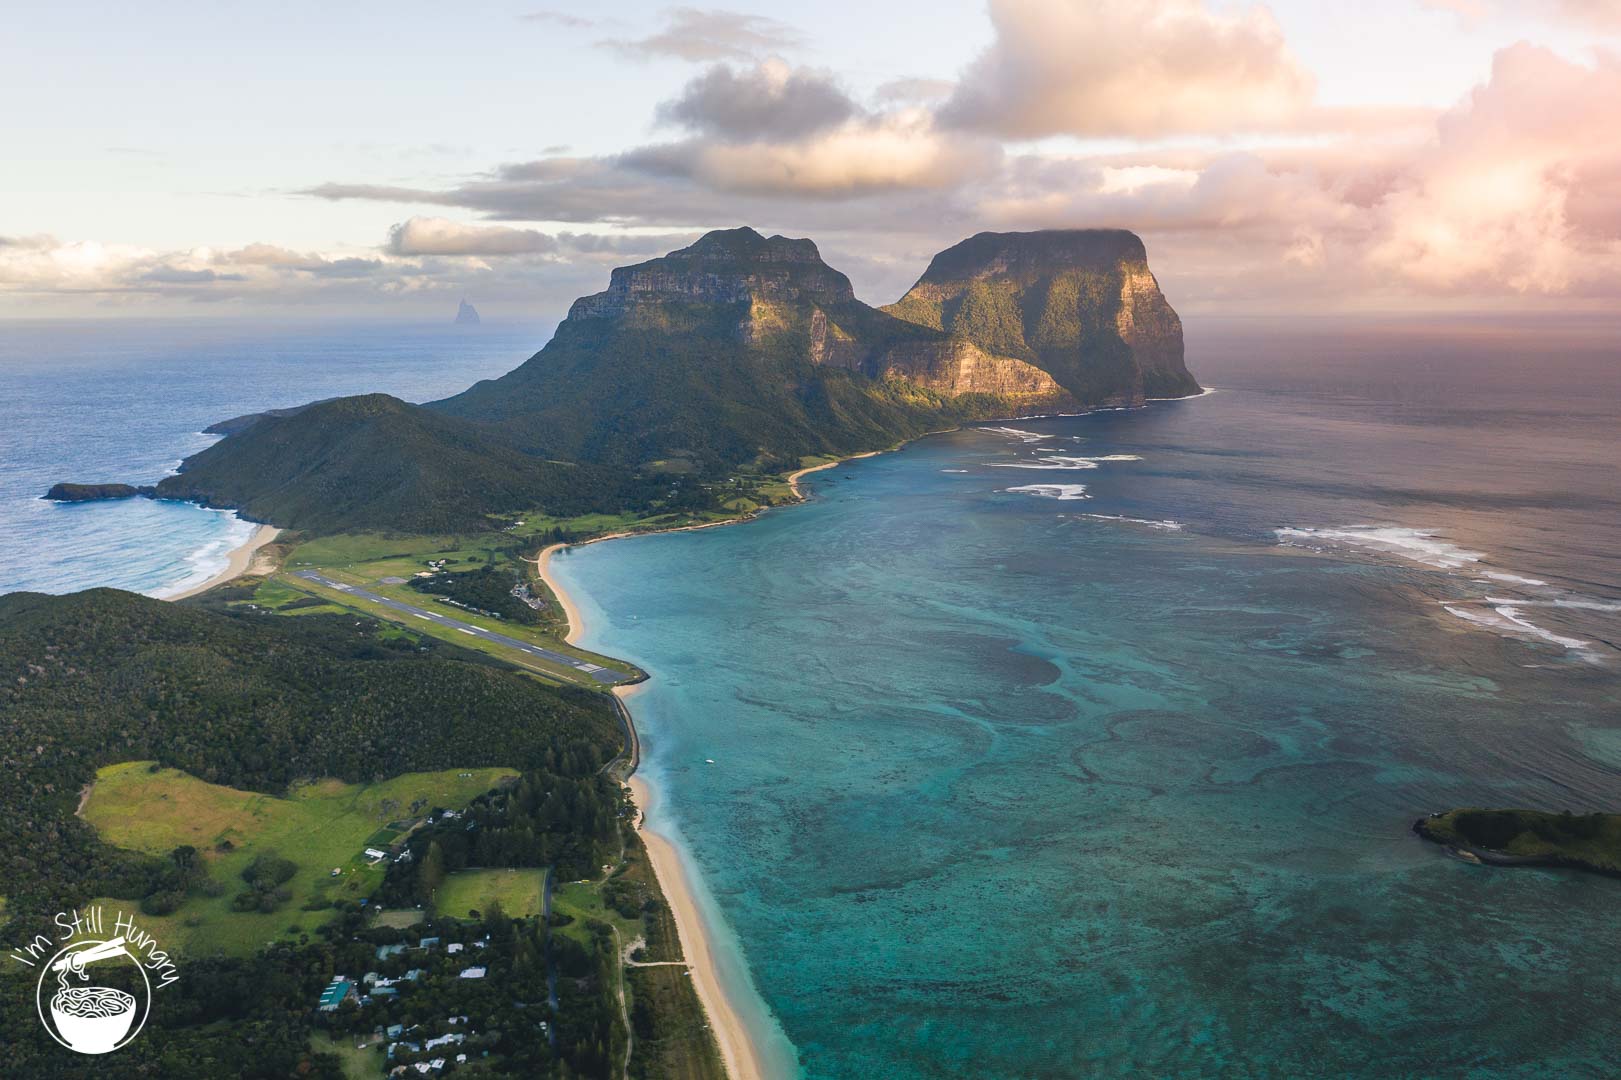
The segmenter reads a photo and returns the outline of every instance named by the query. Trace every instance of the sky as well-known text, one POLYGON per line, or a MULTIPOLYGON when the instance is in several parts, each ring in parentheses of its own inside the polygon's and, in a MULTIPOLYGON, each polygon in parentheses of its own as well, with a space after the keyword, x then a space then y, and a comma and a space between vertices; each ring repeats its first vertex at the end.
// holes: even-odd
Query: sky
POLYGON ((1272 0, 1014 0, 673 7, 657 3, 98 4, 66 1, 13 8, 0 39, 0 318, 278 314, 438 317, 464 296, 491 317, 559 318, 574 297, 603 288, 610 268, 678 248, 707 229, 740 225, 812 239, 870 303, 897 300, 938 250, 978 231, 1123 226, 1141 234, 1170 301, 1186 314, 1613 311, 1621 286, 1621 0, 1272 0))

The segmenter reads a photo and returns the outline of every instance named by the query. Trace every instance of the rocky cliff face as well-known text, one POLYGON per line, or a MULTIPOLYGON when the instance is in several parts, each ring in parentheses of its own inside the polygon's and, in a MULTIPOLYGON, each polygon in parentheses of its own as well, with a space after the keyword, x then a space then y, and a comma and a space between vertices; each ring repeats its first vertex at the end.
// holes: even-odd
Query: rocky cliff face
POLYGON ((613 270, 607 291, 578 299, 569 311, 569 319, 621 318, 643 306, 679 303, 733 304, 763 302, 838 305, 855 301, 849 278, 824 264, 813 241, 775 236, 767 238, 747 227, 710 232, 690 246, 646 262, 613 270))
POLYGON ((735 306, 734 339, 746 346, 876 378, 901 378, 935 393, 989 395, 1004 399, 1007 410, 1072 406, 1077 403, 1051 376, 1022 359, 994 353, 965 338, 953 338, 933 328, 893 318, 855 299, 848 277, 824 264, 813 241, 779 236, 765 237, 748 228, 711 232, 689 247, 647 262, 614 270, 607 290, 574 302, 569 320, 619 319, 646 325, 667 323, 675 305, 735 306))
POLYGON ((1083 405, 1138 404, 1147 398, 1181 396, 1200 389, 1184 365, 1181 321, 1160 292, 1139 237, 1123 230, 1057 230, 1028 233, 981 233, 940 253, 904 298, 884 310, 897 317, 944 333, 954 341, 969 343, 994 356, 1016 359, 1043 371, 1075 401, 1083 405))

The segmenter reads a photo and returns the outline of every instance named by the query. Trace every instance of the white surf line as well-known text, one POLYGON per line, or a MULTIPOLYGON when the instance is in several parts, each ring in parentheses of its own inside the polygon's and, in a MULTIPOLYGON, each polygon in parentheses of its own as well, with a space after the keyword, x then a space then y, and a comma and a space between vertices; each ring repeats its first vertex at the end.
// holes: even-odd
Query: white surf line
POLYGON ((1096 513, 1090 513, 1082 516, 1093 519, 1141 525, 1150 528, 1168 531, 1180 531, 1185 527, 1183 523, 1168 519, 1158 520, 1135 518, 1122 515, 1115 515, 1096 513))
POLYGON ((1046 471, 1073 471, 1098 469, 1103 462, 1142 461, 1141 456, 1126 454, 1114 454, 1094 457, 1065 455, 1047 455, 1031 460, 1024 460, 1013 462, 987 462, 985 467, 1011 468, 1046 471))
POLYGON ((1088 499, 1086 485, 1078 484, 1034 484, 1006 488, 1007 492, 1024 493, 1060 501, 1074 501, 1088 499))

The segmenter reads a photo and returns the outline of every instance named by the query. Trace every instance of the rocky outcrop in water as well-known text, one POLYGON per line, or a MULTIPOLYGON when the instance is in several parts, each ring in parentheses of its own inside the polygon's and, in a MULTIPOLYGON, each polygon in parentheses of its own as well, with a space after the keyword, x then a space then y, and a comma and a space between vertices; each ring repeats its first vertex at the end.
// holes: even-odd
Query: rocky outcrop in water
POLYGON ((124 499, 155 494, 155 488, 148 486, 135 486, 121 483, 89 484, 67 483, 54 484, 43 497, 48 500, 63 502, 81 502, 124 499))

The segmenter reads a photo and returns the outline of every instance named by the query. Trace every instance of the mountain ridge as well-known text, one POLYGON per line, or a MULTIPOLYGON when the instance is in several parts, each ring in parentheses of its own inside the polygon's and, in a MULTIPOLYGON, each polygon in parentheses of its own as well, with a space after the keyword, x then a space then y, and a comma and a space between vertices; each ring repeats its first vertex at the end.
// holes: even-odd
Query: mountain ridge
POLYGON ((1181 323, 1158 289, 1139 238, 1121 229, 979 234, 941 252, 902 300, 881 309, 858 300, 847 276, 824 262, 814 242, 742 228, 712 231, 681 250, 612 271, 606 290, 577 299, 549 342, 516 369, 445 399, 416 407, 381 394, 337 399, 224 421, 229 437, 184 461, 180 473, 158 483, 156 495, 237 509, 254 519, 306 530, 475 531, 497 527, 499 516, 532 509, 553 513, 612 512, 670 504, 679 486, 659 478, 676 461, 682 474, 718 481, 738 470, 781 473, 808 457, 884 449, 925 433, 975 420, 1126 404, 1196 392, 1199 385, 1184 368, 1181 323))

